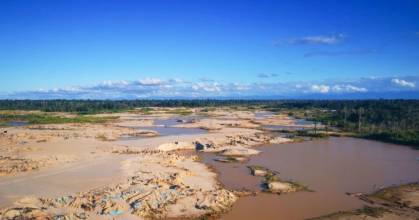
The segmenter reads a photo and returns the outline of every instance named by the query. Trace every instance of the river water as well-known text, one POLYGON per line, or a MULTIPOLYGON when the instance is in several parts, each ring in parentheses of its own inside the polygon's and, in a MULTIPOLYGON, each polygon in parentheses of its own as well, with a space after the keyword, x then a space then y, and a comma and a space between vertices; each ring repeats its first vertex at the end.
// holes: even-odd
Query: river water
POLYGON ((361 207, 362 203, 358 199, 346 195, 345 192, 359 192, 368 193, 389 185, 419 181, 419 151, 403 146, 362 139, 350 138, 339 138, 333 137, 326 139, 278 145, 266 145, 255 148, 263 152, 253 157, 246 163, 222 163, 212 160, 217 156, 211 153, 200 153, 204 162, 212 166, 219 174, 219 180, 228 189, 244 189, 259 190, 260 178, 251 176, 246 166, 251 165, 260 165, 280 172, 280 178, 296 181, 307 186, 316 192, 301 192, 283 195, 259 193, 255 196, 244 197, 240 198, 231 211, 221 217, 225 219, 302 219, 319 216, 342 210, 349 210, 361 207))
MULTIPOLYGON (((191 123, 193 119, 194 120, 198 120, 202 117, 196 116, 184 116, 182 117, 172 117, 165 119, 154 119, 154 124, 150 126, 141 126, 135 127, 136 129, 143 130, 150 130, 158 132, 160 137, 161 136, 184 135, 204 134, 208 132, 207 131, 203 129, 199 128, 191 128, 173 127, 173 126, 184 123, 191 123)), ((139 137, 125 136, 120 138, 120 140, 136 140, 144 138, 151 138, 149 137, 139 137)))

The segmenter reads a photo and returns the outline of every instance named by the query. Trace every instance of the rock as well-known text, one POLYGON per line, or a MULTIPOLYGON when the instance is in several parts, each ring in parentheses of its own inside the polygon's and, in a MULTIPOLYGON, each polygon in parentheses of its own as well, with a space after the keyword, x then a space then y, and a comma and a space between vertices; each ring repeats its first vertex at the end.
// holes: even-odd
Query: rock
POLYGON ((244 162, 248 160, 248 158, 244 157, 234 157, 235 160, 239 162, 244 162))
POLYGON ((180 119, 176 120, 176 122, 183 123, 195 123, 196 121, 196 119, 188 119, 190 120, 184 119, 180 119))
POLYGON ((132 135, 133 136, 148 137, 153 137, 161 135, 157 132, 153 130, 139 130, 138 132, 132 135))
POLYGON ((240 146, 236 146, 236 147, 229 148, 222 151, 221 154, 225 156, 247 156, 256 155, 260 153, 260 151, 244 147, 240 146))
POLYGON ((294 192, 296 191, 292 184, 284 182, 276 181, 274 182, 270 182, 267 184, 268 188, 269 191, 279 193, 283 193, 294 192))
POLYGON ((218 157, 220 158, 216 158, 213 160, 220 162, 227 163, 242 162, 246 161, 249 158, 241 157, 218 157))
POLYGON ((237 198, 232 192, 225 190, 220 190, 216 193, 215 191, 214 193, 210 194, 212 196, 198 196, 195 206, 198 209, 208 210, 212 212, 218 213, 223 211, 224 210, 228 210, 237 199, 237 198))
POLYGON ((265 176, 267 173, 267 171, 262 169, 252 169, 252 175, 257 176, 265 176))

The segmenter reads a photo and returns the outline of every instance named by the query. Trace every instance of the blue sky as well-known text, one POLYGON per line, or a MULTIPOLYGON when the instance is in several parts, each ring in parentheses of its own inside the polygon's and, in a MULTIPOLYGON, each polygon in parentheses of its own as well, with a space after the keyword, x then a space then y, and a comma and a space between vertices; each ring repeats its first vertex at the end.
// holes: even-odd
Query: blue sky
POLYGON ((391 97, 419 97, 419 1, 387 1, 383 0, 335 1, 235 1, 195 0, 105 1, 79 0, 58 1, 2 0, 0 4, 0 98, 132 98, 169 97, 317 97, 382 97, 392 93, 391 97))

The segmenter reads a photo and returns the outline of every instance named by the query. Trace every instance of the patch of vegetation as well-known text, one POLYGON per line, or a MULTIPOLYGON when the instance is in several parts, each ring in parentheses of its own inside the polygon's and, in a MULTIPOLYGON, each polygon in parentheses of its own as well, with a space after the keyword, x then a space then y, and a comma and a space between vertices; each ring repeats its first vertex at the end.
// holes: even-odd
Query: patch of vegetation
POLYGON ((0 122, 0 127, 7 127, 8 126, 6 122, 0 122))
POLYGON ((301 142, 305 140, 304 136, 305 137, 314 138, 326 138, 333 135, 333 136, 337 134, 333 133, 317 132, 316 133, 312 130, 309 130, 305 129, 307 130, 275 130, 275 132, 278 132, 282 134, 286 134, 286 137, 289 138, 293 139, 294 142, 301 142))
POLYGON ((393 132, 389 131, 384 131, 386 132, 370 133, 362 134, 362 133, 357 136, 368 139, 379 140, 394 143, 414 146, 419 149, 419 134, 413 131, 403 131, 405 132, 397 131, 393 132))
POLYGON ((78 115, 70 117, 66 117, 45 113, 24 113, 18 112, 20 113, 6 112, 0 112, 0 123, 7 125, 8 122, 18 121, 22 121, 27 122, 30 124, 52 124, 75 123, 105 123, 114 120, 118 119, 119 117, 114 116, 98 117, 94 116, 90 116, 78 115))
POLYGON ((216 110, 216 108, 214 107, 207 107, 203 109, 202 108, 201 112, 211 112, 216 110))
POLYGON ((193 113, 190 109, 181 108, 178 108, 174 109, 166 110, 165 113, 172 114, 182 115, 184 116, 189 115, 193 113))
POLYGON ((322 132, 314 132, 311 130, 296 130, 294 134, 298 136, 306 137, 319 138, 324 138, 329 137, 328 133, 322 132))
POLYGON ((295 142, 302 142, 306 140, 302 137, 294 136, 296 137, 292 137, 292 141, 295 142))

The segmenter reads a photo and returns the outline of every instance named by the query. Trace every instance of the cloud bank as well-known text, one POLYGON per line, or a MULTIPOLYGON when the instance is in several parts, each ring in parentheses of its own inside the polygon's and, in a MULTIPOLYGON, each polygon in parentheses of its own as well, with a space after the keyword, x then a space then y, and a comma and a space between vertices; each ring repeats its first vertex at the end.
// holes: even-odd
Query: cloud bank
POLYGON ((419 81, 419 76, 407 76, 399 77, 376 77, 362 78, 355 80, 340 81, 306 82, 282 82, 274 78, 268 82, 241 83, 223 82, 207 79, 194 82, 181 79, 172 79, 146 78, 134 81, 118 80, 120 81, 105 81, 95 85, 85 86, 75 86, 64 88, 44 89, 40 89, 32 91, 19 91, 0 95, 2 99, 135 99, 168 98, 306 98, 313 98, 326 96, 337 98, 358 97, 381 98, 380 94, 409 94, 410 98, 419 98, 419 89, 415 86, 419 81))

